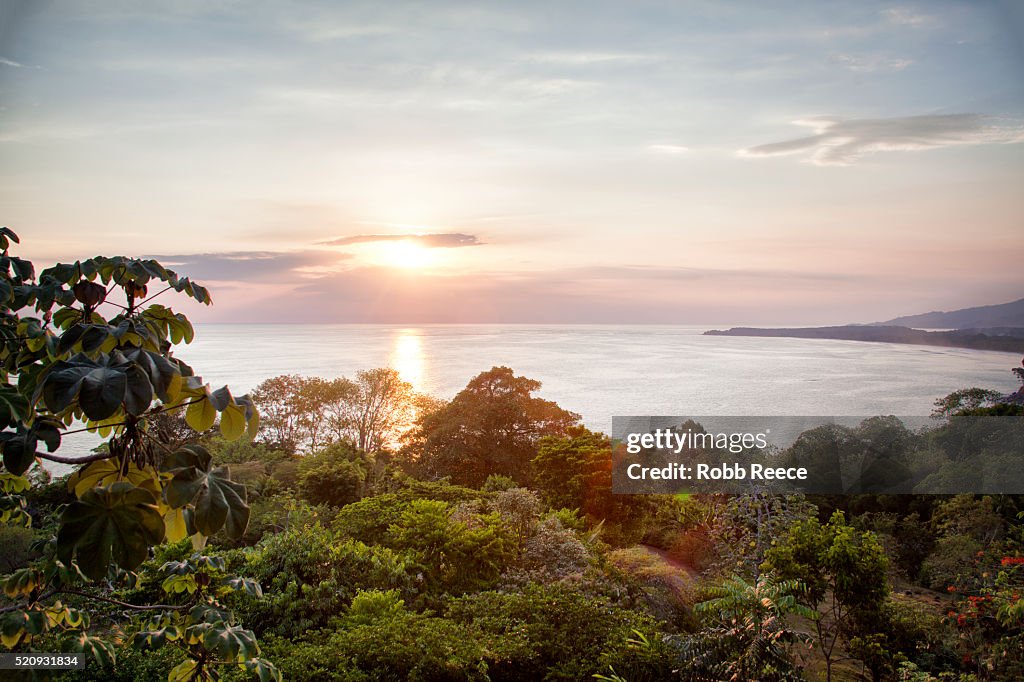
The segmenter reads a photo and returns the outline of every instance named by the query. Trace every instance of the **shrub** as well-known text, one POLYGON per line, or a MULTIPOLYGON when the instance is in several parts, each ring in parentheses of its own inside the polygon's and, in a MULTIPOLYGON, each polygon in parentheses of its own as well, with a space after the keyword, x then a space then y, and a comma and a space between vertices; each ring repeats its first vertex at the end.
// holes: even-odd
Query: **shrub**
POLYGON ((396 522, 389 527, 385 544, 398 550, 411 552, 424 578, 426 590, 456 594, 486 588, 493 585, 514 555, 514 539, 496 513, 478 515, 472 525, 451 519, 450 508, 446 503, 434 500, 414 500, 401 514, 396 522))
POLYGON ((581 574, 590 564, 591 554, 573 531, 563 527, 556 517, 550 517, 539 524, 536 533, 525 542, 518 565, 529 573, 532 579, 542 582, 546 582, 563 579, 571 575, 581 574))
POLYGON ((354 503, 347 505, 340 510, 334 520, 332 526, 336 532, 346 537, 358 540, 368 544, 380 544, 384 542, 390 526, 398 521, 403 511, 408 507, 409 503, 395 494, 385 494, 366 498, 354 503))
POLYGON ((634 629, 649 635, 655 632, 655 623, 649 616, 615 606, 607 598, 588 596, 565 587, 533 585, 518 593, 484 592, 450 601, 447 614, 453 621, 480 631, 496 647, 488 671, 491 680, 581 680, 607 668, 607 662, 613 663, 616 655, 602 656, 607 653, 621 652, 634 629))
POLYGON ((302 641, 268 638, 263 646, 264 655, 277 661, 285 679, 294 681, 355 682, 445 681, 488 680, 485 657, 487 653, 475 632, 461 624, 440 618, 402 612, 390 617, 331 633, 312 633, 302 641))
POLYGON ((499 492, 519 487, 513 478, 499 474, 489 474, 481 489, 487 492, 499 492))
POLYGON ((268 537, 249 553, 240 572, 259 581, 265 596, 261 599, 244 596, 237 597, 239 614, 245 624, 259 634, 266 632, 295 637, 308 630, 327 626, 332 620, 343 613, 360 589, 397 589, 403 594, 410 594, 412 580, 408 572, 408 560, 401 554, 382 547, 371 547, 354 540, 341 540, 333 533, 318 525, 310 527, 295 529, 268 537))

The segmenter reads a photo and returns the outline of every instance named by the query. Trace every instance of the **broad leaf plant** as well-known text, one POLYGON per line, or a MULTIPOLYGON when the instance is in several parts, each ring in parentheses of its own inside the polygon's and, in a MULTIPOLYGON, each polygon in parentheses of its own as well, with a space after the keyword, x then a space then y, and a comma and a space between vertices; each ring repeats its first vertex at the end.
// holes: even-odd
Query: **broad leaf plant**
POLYGON ((191 538, 196 551, 204 547, 206 538, 223 530, 231 538, 243 535, 250 517, 244 486, 231 480, 227 467, 216 467, 203 446, 164 443, 151 425, 154 415, 182 412, 189 427, 203 433, 216 425, 227 440, 255 435, 259 417, 248 396, 235 396, 225 387, 214 390, 171 350, 195 338, 189 319, 154 300, 171 290, 209 306, 212 298, 205 288, 151 260, 122 257, 99 257, 50 267, 37 274, 31 262, 8 253, 19 237, 5 226, 0 231, 0 436, 3 466, 0 476, 0 522, 28 526, 33 524, 24 496, 30 485, 26 474, 36 462, 48 461, 75 467, 67 482, 75 500, 62 509, 55 538, 42 544, 40 559, 0 580, 10 605, 0 607, 0 642, 11 651, 33 651, 38 642, 70 652, 82 652, 99 664, 112 665, 121 628, 91 629, 89 607, 70 607, 60 599, 87 605, 89 598, 120 606, 126 618, 135 617, 136 645, 150 647, 173 642, 185 650, 186 660, 169 672, 169 680, 215 680, 224 665, 243 667, 261 680, 280 679, 277 668, 260 658, 258 643, 216 599, 235 588, 258 593, 260 586, 224 574, 222 560, 196 554, 187 561, 163 567, 173 573, 164 584, 171 605, 130 604, 107 596, 117 587, 139 582, 135 572, 158 544, 191 538), (93 454, 75 457, 56 454, 64 435, 82 431, 97 433, 106 440, 93 454))

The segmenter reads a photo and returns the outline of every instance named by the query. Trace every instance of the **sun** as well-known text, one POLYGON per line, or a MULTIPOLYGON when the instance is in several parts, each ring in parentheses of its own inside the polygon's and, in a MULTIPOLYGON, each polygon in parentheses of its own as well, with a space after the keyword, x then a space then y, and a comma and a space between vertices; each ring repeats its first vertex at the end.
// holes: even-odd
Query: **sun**
POLYGON ((379 244, 375 260, 386 266, 404 269, 419 269, 429 266, 433 261, 432 250, 409 240, 398 241, 379 244))

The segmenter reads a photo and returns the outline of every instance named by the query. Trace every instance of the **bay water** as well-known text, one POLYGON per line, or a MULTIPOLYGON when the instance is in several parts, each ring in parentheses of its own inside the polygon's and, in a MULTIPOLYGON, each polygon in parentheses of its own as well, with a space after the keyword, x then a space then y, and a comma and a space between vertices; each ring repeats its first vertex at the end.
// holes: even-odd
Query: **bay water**
MULTIPOLYGON (((752 416, 930 414, 935 400, 957 389, 976 386, 1010 392, 1020 386, 1010 370, 1022 361, 1012 353, 880 343, 780 338, 703 336, 707 326, 511 325, 257 325, 197 324, 194 343, 176 348, 175 355, 189 363, 214 389, 226 384, 237 395, 248 392, 265 379, 284 373, 334 378, 377 367, 393 367, 419 391, 450 400, 474 375, 501 364, 543 383, 538 395, 580 414, 588 427, 610 433, 612 415, 747 415, 752 416)), ((95 435, 69 435, 60 451, 64 455, 84 454, 99 442, 95 435)))

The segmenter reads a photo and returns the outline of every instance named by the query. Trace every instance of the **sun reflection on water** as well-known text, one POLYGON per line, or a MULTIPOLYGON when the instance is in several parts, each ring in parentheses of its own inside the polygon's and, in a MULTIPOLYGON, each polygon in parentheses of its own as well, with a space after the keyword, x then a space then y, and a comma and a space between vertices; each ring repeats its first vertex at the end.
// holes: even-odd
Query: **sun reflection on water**
POLYGON ((402 379, 412 385, 413 389, 418 392, 423 392, 424 368, 424 358, 420 334, 418 329, 400 329, 395 336, 389 362, 390 366, 399 372, 402 379))

